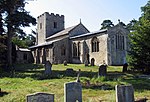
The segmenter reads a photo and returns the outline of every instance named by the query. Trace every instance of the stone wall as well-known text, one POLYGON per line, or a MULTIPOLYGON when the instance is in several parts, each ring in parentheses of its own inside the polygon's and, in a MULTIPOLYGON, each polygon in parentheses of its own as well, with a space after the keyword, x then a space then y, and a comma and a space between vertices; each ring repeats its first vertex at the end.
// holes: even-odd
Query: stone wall
POLYGON ((54 15, 53 13, 49 14, 50 13, 46 12, 45 13, 39 16, 38 17, 37 21, 38 19, 37 32, 38 32, 37 37, 37 44, 41 44, 44 43, 46 38, 54 34, 55 33, 60 32, 58 31, 64 30, 64 15, 57 15, 59 14, 54 15))

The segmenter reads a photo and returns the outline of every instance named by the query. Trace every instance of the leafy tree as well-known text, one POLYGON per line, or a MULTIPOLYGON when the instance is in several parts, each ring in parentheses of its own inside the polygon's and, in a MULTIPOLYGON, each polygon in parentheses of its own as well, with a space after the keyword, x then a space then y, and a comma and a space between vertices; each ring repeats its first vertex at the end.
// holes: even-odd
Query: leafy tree
POLYGON ((127 24, 127 29, 129 29, 131 31, 135 30, 134 29, 135 24, 138 22, 138 21, 134 19, 130 21, 131 22, 127 24))
POLYGON ((110 20, 104 20, 101 25, 102 25, 101 29, 105 29, 111 27, 115 26, 114 25, 112 21, 110 20))
POLYGON ((134 68, 139 69, 143 71, 149 72, 150 74, 150 11, 149 13, 150 9, 150 0, 149 0, 147 4, 143 7, 142 8, 142 13, 143 11, 142 16, 138 19, 140 20, 136 22, 133 27, 133 33, 132 31, 130 35, 131 45, 131 50, 129 52, 129 64, 134 67, 134 68))
POLYGON ((6 25, 7 31, 6 29, 7 33, 6 31, 7 37, 7 59, 8 67, 11 68, 12 62, 12 37, 17 33, 18 29, 22 29, 19 27, 23 27, 30 26, 30 24, 31 24, 35 25, 36 23, 36 19, 34 18, 30 15, 29 16, 29 12, 27 12, 24 8, 26 3, 25 0, 1 0, 0 3, 0 8, 1 12, 0 13, 4 15, 3 17, 4 19, 4 24, 6 25))

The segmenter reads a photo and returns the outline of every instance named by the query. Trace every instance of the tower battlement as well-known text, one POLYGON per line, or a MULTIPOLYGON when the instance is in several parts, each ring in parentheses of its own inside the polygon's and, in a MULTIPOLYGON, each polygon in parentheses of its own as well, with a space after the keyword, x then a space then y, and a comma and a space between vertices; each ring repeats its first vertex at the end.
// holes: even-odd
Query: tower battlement
POLYGON ((38 36, 38 40, 37 43, 44 43, 46 38, 49 37, 62 30, 64 30, 64 15, 61 15, 52 13, 44 12, 44 13, 37 17, 38 23, 37 27, 38 33, 37 38, 38 36))
POLYGON ((54 14, 55 13, 44 12, 44 13, 37 17, 38 18, 39 18, 45 15, 58 18, 63 18, 64 20, 64 15, 54 14))

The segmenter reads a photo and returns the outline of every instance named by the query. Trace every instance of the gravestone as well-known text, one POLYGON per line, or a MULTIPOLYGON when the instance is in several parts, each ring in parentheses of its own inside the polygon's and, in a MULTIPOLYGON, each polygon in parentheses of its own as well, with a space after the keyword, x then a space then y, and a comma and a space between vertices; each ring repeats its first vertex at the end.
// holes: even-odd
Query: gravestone
POLYGON ((87 66, 88 66, 88 60, 85 60, 84 65, 87 66))
POLYGON ((63 62, 64 66, 67 66, 67 61, 65 61, 63 62))
POLYGON ((76 82, 72 82, 68 83, 65 83, 64 86, 64 102, 82 102, 82 87, 80 83, 76 82))
POLYGON ((132 85, 117 85, 115 86, 116 94, 116 102, 134 102, 134 90, 132 85))
POLYGON ((95 59, 93 57, 91 60, 91 66, 94 66, 95 64, 95 59))
POLYGON ((44 74, 50 74, 51 73, 51 69, 52 65, 50 62, 51 61, 46 61, 45 66, 45 70, 44 74))
POLYGON ((107 65, 103 64, 104 65, 99 66, 99 71, 98 75, 101 76, 106 76, 107 74, 107 65))
POLYGON ((126 62, 123 66, 123 72, 127 72, 127 70, 128 64, 126 62))
POLYGON ((33 93, 35 94, 31 94, 27 95, 27 102, 54 102, 54 94, 42 93, 33 93))

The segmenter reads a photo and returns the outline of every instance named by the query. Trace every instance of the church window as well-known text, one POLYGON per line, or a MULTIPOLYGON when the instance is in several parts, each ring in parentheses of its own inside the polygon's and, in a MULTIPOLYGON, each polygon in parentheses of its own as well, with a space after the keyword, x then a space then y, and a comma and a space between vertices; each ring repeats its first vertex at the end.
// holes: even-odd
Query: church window
POLYGON ((73 57, 77 57, 77 47, 76 43, 73 43, 73 57))
POLYGON ((124 50, 124 36, 122 35, 116 35, 116 49, 120 50, 124 50))
POLYGON ((62 45, 61 50, 61 55, 64 56, 66 55, 66 49, 64 45, 62 45))
POLYGON ((77 55, 79 58, 81 51, 81 46, 80 42, 78 42, 78 46, 77 51, 78 52, 77 55))
POLYGON ((57 28, 57 22, 54 22, 54 28, 57 28))
POLYGON ((46 57, 49 57, 49 49, 46 49, 46 57))
POLYGON ((98 41, 97 37, 94 37, 91 42, 92 47, 91 45, 92 49, 91 47, 92 51, 93 52, 99 52, 99 39, 98 41))
POLYGON ((42 49, 38 50, 40 58, 42 55, 42 50, 40 50, 42 49))
POLYGON ((42 29, 42 23, 40 23, 40 29, 42 29))
POLYGON ((23 59, 26 60, 27 60, 27 54, 25 52, 23 55, 23 59))

